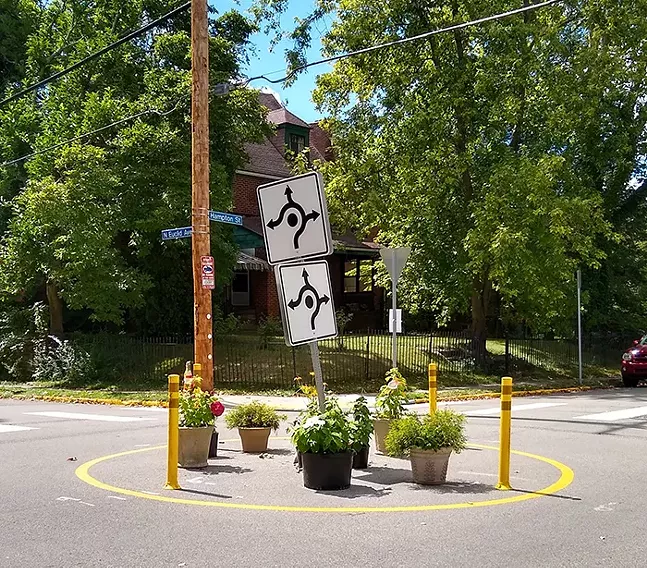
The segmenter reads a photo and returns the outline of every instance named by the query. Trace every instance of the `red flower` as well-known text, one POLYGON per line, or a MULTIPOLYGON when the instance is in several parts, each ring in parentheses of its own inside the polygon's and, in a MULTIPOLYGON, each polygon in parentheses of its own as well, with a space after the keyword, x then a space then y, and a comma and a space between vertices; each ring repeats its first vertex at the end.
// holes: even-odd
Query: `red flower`
POLYGON ((215 401, 211 403, 210 408, 213 415, 217 417, 221 416, 224 413, 225 409, 224 405, 219 401, 215 401))

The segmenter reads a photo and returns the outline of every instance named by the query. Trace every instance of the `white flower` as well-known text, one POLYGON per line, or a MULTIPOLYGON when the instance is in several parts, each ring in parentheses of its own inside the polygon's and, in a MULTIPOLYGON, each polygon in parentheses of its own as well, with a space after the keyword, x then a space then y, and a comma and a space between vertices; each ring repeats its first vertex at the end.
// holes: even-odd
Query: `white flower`
POLYGON ((389 388, 393 390, 397 390, 399 385, 399 383, 394 379, 387 384, 387 385, 389 388))
POLYGON ((320 426, 325 424, 325 421, 318 416, 313 416, 309 418, 308 418, 304 424, 303 427, 307 429, 312 427, 315 426, 320 426))

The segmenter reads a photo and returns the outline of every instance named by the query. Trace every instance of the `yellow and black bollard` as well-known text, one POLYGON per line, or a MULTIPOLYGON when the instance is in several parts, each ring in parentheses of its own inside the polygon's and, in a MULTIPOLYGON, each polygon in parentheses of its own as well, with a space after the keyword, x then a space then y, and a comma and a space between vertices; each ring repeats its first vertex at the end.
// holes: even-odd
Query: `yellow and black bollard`
POLYGON ((512 393, 512 377, 503 377, 501 385, 501 404, 500 427, 500 439, 499 472, 498 483, 495 489, 504 490, 511 490, 510 477, 511 436, 511 415, 512 393))
POLYGON ((181 488, 178 481, 178 467, 179 407, 179 383, 180 377, 176 373, 168 376, 168 408, 169 412, 168 425, 167 464, 167 480, 164 488, 176 490, 181 488))
POLYGON ((429 394, 429 413, 430 415, 435 413, 437 409, 437 368, 436 364, 429 364, 428 367, 429 394))

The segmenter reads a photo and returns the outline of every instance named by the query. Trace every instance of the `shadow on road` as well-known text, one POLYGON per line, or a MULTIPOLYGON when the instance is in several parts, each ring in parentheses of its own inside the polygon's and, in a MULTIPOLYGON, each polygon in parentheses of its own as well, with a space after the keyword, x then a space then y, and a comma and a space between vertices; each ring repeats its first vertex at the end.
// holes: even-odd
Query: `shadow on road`
POLYGON ((331 491, 317 490, 316 494, 328 495, 348 499, 352 499, 362 497, 372 497, 377 498, 392 494, 390 488, 377 489, 361 485, 351 485, 350 488, 343 490, 331 491))
POLYGON ((511 491, 514 492, 541 496, 567 500, 574 501, 582 501, 582 499, 578 497, 574 497, 570 496, 547 493, 540 491, 532 491, 512 488, 511 491))
POLYGON ((430 491, 441 494, 483 494, 492 492, 494 489, 492 485, 477 482, 455 481, 453 482, 447 482, 442 485, 414 485, 413 489, 420 491, 430 491))

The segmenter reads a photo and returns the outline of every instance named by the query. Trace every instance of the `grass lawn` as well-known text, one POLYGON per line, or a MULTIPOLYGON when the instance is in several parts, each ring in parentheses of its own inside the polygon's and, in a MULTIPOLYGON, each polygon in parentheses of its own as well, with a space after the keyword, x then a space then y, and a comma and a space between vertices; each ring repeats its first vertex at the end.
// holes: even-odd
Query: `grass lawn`
MULTIPOLYGON (((166 399, 166 376, 170 373, 182 373, 185 361, 191 357, 191 346, 178 344, 126 345, 108 343, 102 347, 103 367, 112 371, 103 378, 88 380, 81 376, 73 381, 12 383, 0 380, 0 397, 33 398, 66 397, 72 400, 81 399, 129 401, 134 400, 161 401, 166 399)), ((290 396, 295 393, 294 376, 300 376, 307 380, 312 367, 309 348, 305 346, 292 349, 285 345, 282 337, 273 338, 264 350, 257 335, 239 335, 228 338, 227 343, 215 342, 214 353, 216 374, 215 385, 217 390, 229 394, 252 394, 290 396)), ((427 368, 430 358, 439 365, 439 397, 498 392, 501 376, 505 374, 505 341, 494 339, 487 342, 491 368, 487 374, 473 373, 463 355, 470 341, 459 338, 444 338, 411 335, 398 337, 398 365, 412 390, 427 391, 427 368)), ((344 338, 322 341, 319 346, 324 377, 329 390, 338 393, 375 393, 383 383, 385 374, 391 366, 391 335, 352 335, 344 338)), ((577 368, 570 345, 547 341, 513 342, 510 351, 515 390, 554 389, 577 386, 577 368)), ((604 386, 618 379, 618 366, 587 365, 583 385, 604 386)), ((590 361, 595 359, 589 352, 584 359, 590 361)))

